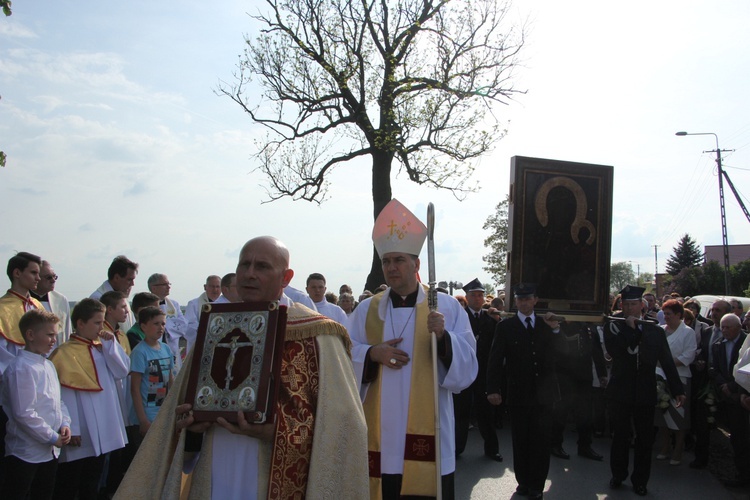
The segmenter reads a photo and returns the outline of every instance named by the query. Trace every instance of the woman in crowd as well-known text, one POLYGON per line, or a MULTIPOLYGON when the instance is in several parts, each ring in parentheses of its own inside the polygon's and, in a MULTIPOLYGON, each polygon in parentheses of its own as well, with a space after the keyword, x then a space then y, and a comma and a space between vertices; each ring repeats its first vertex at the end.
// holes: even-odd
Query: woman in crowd
MULTIPOLYGON (((664 314, 666 336, 675 364, 686 394, 690 394, 690 387, 691 373, 689 367, 696 355, 696 337, 694 331, 683 322, 684 311, 683 305, 678 300, 670 299, 661 306, 664 314)), ((676 408, 674 400, 660 401, 655 418, 655 424, 659 429, 660 452, 657 456, 657 460, 665 460, 670 458, 671 433, 675 435, 675 445, 671 454, 670 465, 680 465, 684 448, 686 430, 690 429, 690 410, 687 400, 683 406, 676 408)), ((656 373, 663 379, 667 378, 661 368, 657 366, 656 373)))

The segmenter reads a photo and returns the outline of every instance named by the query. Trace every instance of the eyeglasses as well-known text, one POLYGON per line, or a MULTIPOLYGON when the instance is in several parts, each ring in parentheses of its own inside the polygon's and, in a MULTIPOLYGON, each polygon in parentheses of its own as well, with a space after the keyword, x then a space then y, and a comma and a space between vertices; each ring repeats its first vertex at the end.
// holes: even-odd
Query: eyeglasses
POLYGON ((158 283, 151 286, 170 286, 171 288, 171 283, 167 282, 168 283, 158 283))
POLYGON ((48 274, 50 275, 46 275, 42 276, 42 278, 53 282, 58 280, 58 275, 54 274, 48 274))

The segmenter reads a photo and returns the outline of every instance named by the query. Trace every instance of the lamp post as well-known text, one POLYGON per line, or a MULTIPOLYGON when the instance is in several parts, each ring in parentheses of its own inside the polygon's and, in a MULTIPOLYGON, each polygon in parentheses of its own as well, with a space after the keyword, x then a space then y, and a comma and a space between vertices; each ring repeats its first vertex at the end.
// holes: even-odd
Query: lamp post
POLYGON ((448 282, 444 281, 441 281, 438 283, 438 287, 443 288, 448 288, 449 290, 450 295, 454 295, 453 294, 454 289, 461 288, 464 286, 462 282, 456 281, 452 281, 448 282))
POLYGON ((716 142, 716 149, 703 152, 715 152, 718 172, 720 201, 720 206, 722 229, 722 241, 724 260, 724 271, 725 295, 729 295, 729 258, 725 206, 723 182, 724 173, 723 173, 721 153, 722 151, 719 146, 718 136, 714 133, 690 133, 681 131, 674 134, 678 136, 699 135, 713 135, 716 142))

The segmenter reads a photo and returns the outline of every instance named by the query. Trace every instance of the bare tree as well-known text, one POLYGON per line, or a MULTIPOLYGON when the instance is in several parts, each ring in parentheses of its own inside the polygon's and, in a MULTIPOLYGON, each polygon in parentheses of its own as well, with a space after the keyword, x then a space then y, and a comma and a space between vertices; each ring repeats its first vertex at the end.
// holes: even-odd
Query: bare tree
MULTIPOLYGON (((256 40, 247 39, 234 84, 222 84, 218 92, 232 98, 256 121, 269 129, 257 152, 258 167, 268 178, 267 192, 270 201, 286 196, 319 203, 327 197, 328 175, 335 167, 363 157, 370 157, 374 218, 391 199, 391 176, 394 159, 412 182, 450 190, 459 198, 476 188, 469 180, 474 168, 472 161, 490 149, 505 133, 492 111, 496 103, 504 103, 517 92, 511 80, 524 39, 523 29, 511 26, 505 31, 504 22, 509 6, 496 0, 265 0, 269 11, 252 16, 264 26, 256 40), (263 90, 260 96, 249 84, 256 77, 263 90)), ((384 282, 377 255, 373 250, 373 267, 366 283, 371 287, 384 282)))

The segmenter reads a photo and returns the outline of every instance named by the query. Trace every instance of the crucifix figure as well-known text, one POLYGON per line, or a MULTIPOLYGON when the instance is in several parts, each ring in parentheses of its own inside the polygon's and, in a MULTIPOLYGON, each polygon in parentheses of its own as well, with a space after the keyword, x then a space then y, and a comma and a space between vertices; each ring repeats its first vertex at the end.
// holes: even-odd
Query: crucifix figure
POLYGON ((226 366, 225 390, 229 390, 230 383, 233 378, 231 373, 235 358, 235 354, 239 348, 252 346, 252 342, 238 342, 239 335, 237 335, 232 337, 230 342, 216 344, 216 347, 230 348, 230 353, 227 359, 226 366))

